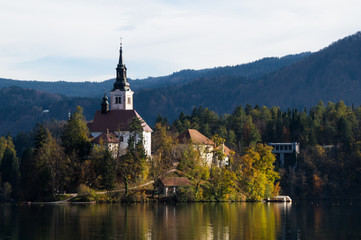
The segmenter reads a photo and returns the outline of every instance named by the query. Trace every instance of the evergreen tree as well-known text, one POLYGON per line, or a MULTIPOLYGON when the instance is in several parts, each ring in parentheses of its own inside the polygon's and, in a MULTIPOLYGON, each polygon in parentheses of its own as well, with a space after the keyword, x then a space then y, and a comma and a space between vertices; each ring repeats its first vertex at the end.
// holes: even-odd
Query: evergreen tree
POLYGON ((115 160, 112 156, 110 152, 108 150, 104 150, 103 153, 101 160, 98 165, 98 170, 101 176, 101 186, 105 188, 108 192, 114 188, 115 182, 116 173, 115 168, 115 160))
POLYGON ((39 191, 38 187, 38 180, 39 182, 38 175, 34 154, 32 148, 28 148, 24 150, 24 151, 21 158, 20 171, 20 198, 24 201, 33 201, 37 199, 37 194, 35 194, 39 191))
POLYGON ((139 118, 134 118, 130 124, 130 136, 129 134, 127 153, 119 158, 117 164, 117 171, 118 175, 122 178, 125 186, 125 196, 127 196, 129 183, 139 181, 143 175, 145 169, 146 157, 143 142, 143 136, 142 134, 143 130, 142 123, 139 118))
POLYGON ((20 177, 19 166, 19 161, 16 155, 16 152, 14 147, 13 144, 8 144, 4 152, 2 161, 0 166, 0 170, 3 184, 8 183, 9 183, 13 192, 12 193, 12 197, 17 197, 18 186, 20 177))
POLYGON ((76 110, 71 116, 64 128, 61 138, 62 142, 62 146, 64 147, 66 154, 70 155, 74 152, 82 161, 85 156, 89 155, 91 146, 89 139, 89 130, 86 123, 85 118, 83 115, 83 108, 77 106, 76 110))

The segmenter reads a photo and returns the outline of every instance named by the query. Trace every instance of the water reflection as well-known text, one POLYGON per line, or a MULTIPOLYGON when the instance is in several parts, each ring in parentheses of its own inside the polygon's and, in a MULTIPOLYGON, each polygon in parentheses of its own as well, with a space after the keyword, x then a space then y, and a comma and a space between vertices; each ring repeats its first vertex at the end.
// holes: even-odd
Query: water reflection
POLYGON ((360 238, 360 230, 356 224, 354 229, 350 229, 353 225, 343 223, 335 216, 345 215, 349 217, 343 220, 347 222, 355 220, 361 216, 361 208, 360 203, 352 208, 343 206, 334 207, 330 204, 319 205, 307 203, 292 204, 286 203, 189 203, 176 205, 156 204, 143 204, 123 205, 119 204, 89 205, 36 205, 26 206, 6 205, 0 206, 0 239, 208 239, 327 239, 336 237, 343 238, 360 238), (333 229, 335 222, 338 230, 333 229), (348 216, 351 212, 357 215, 348 216), (330 234, 331 229, 334 233, 330 234))

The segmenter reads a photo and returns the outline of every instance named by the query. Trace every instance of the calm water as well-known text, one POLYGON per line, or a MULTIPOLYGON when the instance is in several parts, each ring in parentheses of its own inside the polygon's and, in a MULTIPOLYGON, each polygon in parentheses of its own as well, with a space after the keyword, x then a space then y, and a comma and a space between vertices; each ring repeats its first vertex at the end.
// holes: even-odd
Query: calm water
POLYGON ((289 204, 279 203, 197 203, 173 205, 155 204, 145 204, 123 205, 119 204, 95 205, 34 205, 28 206, 0 205, 0 239, 117 239, 361 239, 361 202, 330 202, 314 203, 308 201, 289 204))

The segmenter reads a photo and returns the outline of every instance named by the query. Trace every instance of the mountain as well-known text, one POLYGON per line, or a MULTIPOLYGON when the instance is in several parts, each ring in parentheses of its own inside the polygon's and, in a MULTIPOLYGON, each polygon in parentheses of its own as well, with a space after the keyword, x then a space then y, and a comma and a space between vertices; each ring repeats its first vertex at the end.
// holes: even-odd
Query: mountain
POLYGON ((255 78, 228 75, 201 77, 181 85, 161 87, 155 90, 144 90, 135 93, 135 106, 143 115, 154 119, 158 113, 171 119, 176 118, 180 112, 188 113, 196 106, 207 107, 219 113, 231 113, 235 106, 249 104, 253 105, 278 106, 285 108, 293 107, 300 108, 315 106, 320 100, 326 102, 343 100, 347 104, 361 105, 361 34, 360 32, 336 42, 317 52, 309 55, 275 72, 255 78))
POLYGON ((8 87, 0 89, 0 113, 1 118, 0 123, 0 134, 5 134, 10 133, 14 135, 21 131, 28 131, 35 127, 37 122, 48 121, 53 119, 60 120, 66 120, 68 117, 68 112, 74 112, 77 105, 84 107, 84 114, 87 119, 92 119, 95 111, 99 109, 100 106, 99 99, 94 98, 74 97, 68 97, 56 94, 30 89, 25 89, 18 87, 8 87))
MULTIPOLYGON (((155 89, 163 87, 181 85, 191 81, 202 77, 221 76, 228 75, 226 76, 241 77, 256 78, 283 68, 310 55, 310 53, 301 53, 303 54, 290 55, 280 58, 265 58, 251 63, 233 66, 220 67, 200 70, 183 70, 172 74, 168 76, 156 77, 151 77, 144 79, 136 80, 128 79, 130 83, 132 90, 136 92, 143 90, 155 89)), ((55 82, 33 81, 26 81, 6 79, 0 79, 0 88, 14 86, 44 91, 51 93, 60 94, 65 96, 78 97, 102 97, 105 89, 109 92, 113 87, 114 79, 107 80, 102 82, 71 82, 59 81, 55 82)))
POLYGON ((326 102, 331 101, 335 102, 342 100, 349 105, 353 104, 360 105, 361 101, 361 32, 340 40, 300 61, 288 67, 260 79, 252 88, 254 95, 242 100, 254 104, 279 105, 282 107, 309 107, 316 104, 320 100, 326 102))

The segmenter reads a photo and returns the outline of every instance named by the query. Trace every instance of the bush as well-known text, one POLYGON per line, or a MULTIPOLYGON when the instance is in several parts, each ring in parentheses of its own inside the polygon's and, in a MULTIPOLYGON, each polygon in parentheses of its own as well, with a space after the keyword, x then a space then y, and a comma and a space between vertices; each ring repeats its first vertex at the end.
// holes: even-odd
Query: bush
POLYGON ((96 192, 89 187, 84 184, 81 184, 78 188, 78 197, 75 199, 78 201, 83 201, 88 202, 95 201, 97 200, 97 196, 96 192))
POLYGON ((173 199, 177 202, 195 201, 195 191, 193 187, 185 187, 181 186, 180 188, 179 186, 176 192, 175 199, 173 199))

